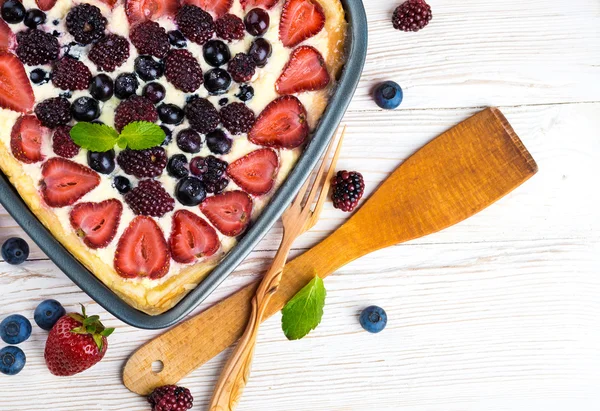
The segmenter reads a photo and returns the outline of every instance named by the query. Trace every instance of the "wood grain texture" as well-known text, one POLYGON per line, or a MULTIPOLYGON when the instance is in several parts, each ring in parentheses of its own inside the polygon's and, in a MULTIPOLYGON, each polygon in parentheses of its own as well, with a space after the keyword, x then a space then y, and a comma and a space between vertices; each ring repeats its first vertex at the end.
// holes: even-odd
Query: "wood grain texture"
MULTIPOLYGON (((600 300, 600 192, 597 188, 600 165, 600 5, 597 0, 530 0, 467 0, 456 2, 430 0, 435 16, 429 27, 417 34, 396 33, 388 21, 397 1, 365 0, 369 24, 369 55, 361 83, 344 121, 349 127, 339 167, 361 170, 369 193, 403 160, 442 131, 489 105, 499 105, 541 168, 535 178, 483 212, 442 232, 381 251, 351 263, 326 280, 328 298, 323 324, 305 339, 291 343, 281 333, 279 313, 263 324, 251 378, 239 411, 273 410, 282 411, 334 410, 338 411, 407 410, 411 411, 506 410, 596 411, 600 402, 600 300), (378 111, 368 95, 375 82, 394 78, 404 87, 405 99, 400 109, 392 112, 378 111), (388 329, 375 336, 363 332, 357 322, 359 310, 370 304, 382 305, 390 315, 388 329)), ((0 262, 0 318, 17 311, 30 317, 38 301, 56 297, 73 310, 80 301, 107 318, 106 325, 117 327, 107 357, 91 371, 63 380, 49 374, 42 361, 45 333, 35 326, 33 337, 22 345, 28 357, 27 368, 17 377, 0 376, 1 410, 34 411, 41 409, 68 411, 148 410, 145 399, 129 392, 119 380, 126 357, 159 332, 135 330, 108 316, 35 248, 28 263, 17 268, 0 262)), ((256 273, 264 272, 281 236, 281 227, 277 224, 254 252, 200 309, 205 308, 256 279, 256 273)), ((197 398, 195 410, 205 409, 225 357, 220 355, 182 381, 197 398)), ((321 222, 296 243, 295 256, 316 243, 341 224, 344 216, 326 204, 321 222)), ((0 213, 0 240, 22 232, 5 213, 0 213)))

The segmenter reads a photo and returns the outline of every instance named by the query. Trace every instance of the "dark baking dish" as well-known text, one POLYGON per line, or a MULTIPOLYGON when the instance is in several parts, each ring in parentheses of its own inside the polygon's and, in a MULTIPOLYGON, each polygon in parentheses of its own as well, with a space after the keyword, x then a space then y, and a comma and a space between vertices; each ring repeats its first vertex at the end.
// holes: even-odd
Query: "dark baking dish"
POLYGON ((9 213, 48 256, 69 278, 91 297, 117 318, 135 327, 149 329, 160 329, 171 325, 181 320, 207 297, 243 260, 278 219, 308 176, 327 146, 344 114, 357 86, 366 56, 367 44, 367 22, 362 0, 342 0, 348 21, 347 52, 346 62, 334 94, 311 140, 292 171, 254 224, 225 258, 197 287, 188 294, 175 306, 165 313, 155 316, 151 316, 135 309, 122 300, 91 273, 55 239, 29 209, 4 175, 0 172, 0 201, 9 213))

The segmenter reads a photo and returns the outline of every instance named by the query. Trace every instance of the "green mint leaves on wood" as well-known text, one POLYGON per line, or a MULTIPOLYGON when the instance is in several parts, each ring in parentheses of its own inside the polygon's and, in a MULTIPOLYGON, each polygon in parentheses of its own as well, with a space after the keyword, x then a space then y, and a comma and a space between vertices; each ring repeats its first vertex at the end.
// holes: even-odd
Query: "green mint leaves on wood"
POLYGON ((146 149, 160 145, 165 140, 165 134, 161 127, 153 123, 142 121, 133 122, 124 127, 120 135, 115 129, 103 124, 80 122, 73 126, 70 132, 70 135, 75 144, 85 149, 96 152, 104 152, 110 150, 117 144, 121 149, 129 148, 135 150, 141 150, 146 149))
POLYGON ((315 276, 312 280, 295 295, 285 306, 282 311, 282 328, 285 335, 289 340, 294 340, 301 339, 318 326, 322 318, 326 295, 326 290, 323 281, 319 276, 315 276))

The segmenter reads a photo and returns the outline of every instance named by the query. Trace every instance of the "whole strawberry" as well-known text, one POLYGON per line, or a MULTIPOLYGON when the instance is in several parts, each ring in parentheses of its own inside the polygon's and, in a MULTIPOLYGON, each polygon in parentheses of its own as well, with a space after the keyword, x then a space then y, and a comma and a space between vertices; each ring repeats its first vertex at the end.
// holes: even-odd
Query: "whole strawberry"
POLYGON ((107 351, 108 346, 107 337, 113 332, 115 328, 104 328, 97 315, 87 317, 84 306, 82 306, 82 314, 76 313, 69 313, 60 318, 50 331, 46 343, 44 357, 48 368, 52 374, 59 376, 69 376, 77 374, 91 367, 101 360, 107 351))

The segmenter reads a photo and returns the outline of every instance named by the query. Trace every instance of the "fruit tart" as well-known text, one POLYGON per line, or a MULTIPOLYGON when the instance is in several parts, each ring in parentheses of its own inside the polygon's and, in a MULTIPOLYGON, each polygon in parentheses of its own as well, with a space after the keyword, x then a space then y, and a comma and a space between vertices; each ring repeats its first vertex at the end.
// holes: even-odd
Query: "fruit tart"
POLYGON ((327 105, 344 62, 346 27, 344 11, 339 0, 112 0, 92 1, 55 0, 5 0, 0 9, 0 166, 31 210, 62 244, 98 278, 130 305, 153 316, 169 309, 198 284, 235 245, 237 239, 256 218, 293 167, 327 105))

